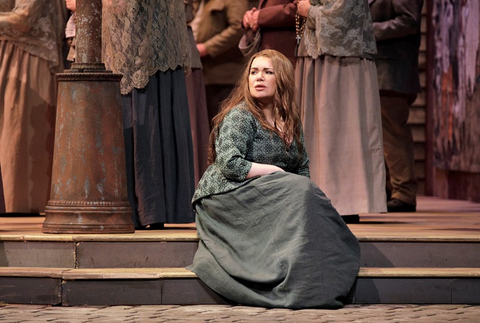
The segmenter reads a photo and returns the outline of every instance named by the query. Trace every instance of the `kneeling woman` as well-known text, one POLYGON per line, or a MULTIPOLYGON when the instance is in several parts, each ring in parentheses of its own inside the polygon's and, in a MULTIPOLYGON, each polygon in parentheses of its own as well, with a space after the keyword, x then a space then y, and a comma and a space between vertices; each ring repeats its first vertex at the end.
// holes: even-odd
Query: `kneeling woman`
POLYGON ((197 230, 201 240, 191 270, 212 289, 226 298, 244 305, 292 308, 337 308, 342 306, 356 278, 359 266, 360 251, 358 242, 323 192, 309 179, 308 158, 304 147, 303 136, 298 109, 295 103, 294 69, 288 59, 277 51, 265 50, 254 55, 236 88, 215 119, 210 141, 209 167, 198 184, 193 200, 197 215, 197 230))

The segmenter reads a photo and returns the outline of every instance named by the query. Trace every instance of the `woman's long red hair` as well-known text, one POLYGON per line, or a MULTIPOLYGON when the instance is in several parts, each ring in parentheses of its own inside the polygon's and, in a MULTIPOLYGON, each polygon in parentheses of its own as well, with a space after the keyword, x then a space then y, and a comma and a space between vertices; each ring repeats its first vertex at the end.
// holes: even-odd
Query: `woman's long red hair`
POLYGON ((301 134, 301 126, 299 109, 296 103, 296 97, 294 73, 294 69, 291 63, 284 55, 277 51, 273 50, 264 50, 253 55, 247 64, 245 70, 242 75, 235 88, 230 95, 222 104, 221 110, 212 120, 213 128, 209 138, 209 144, 208 163, 211 164, 216 160, 215 141, 221 124, 227 114, 236 106, 244 101, 248 109, 256 118, 264 128, 269 130, 279 135, 282 139, 286 148, 290 145, 293 139, 297 144, 301 152, 303 152, 303 147, 300 140, 301 134), (249 87, 249 78, 250 70, 253 60, 258 57, 266 57, 271 59, 272 65, 276 78, 276 92, 273 99, 273 126, 268 122, 259 103, 252 97, 249 87), (280 130, 277 126, 279 122, 283 123, 280 130))

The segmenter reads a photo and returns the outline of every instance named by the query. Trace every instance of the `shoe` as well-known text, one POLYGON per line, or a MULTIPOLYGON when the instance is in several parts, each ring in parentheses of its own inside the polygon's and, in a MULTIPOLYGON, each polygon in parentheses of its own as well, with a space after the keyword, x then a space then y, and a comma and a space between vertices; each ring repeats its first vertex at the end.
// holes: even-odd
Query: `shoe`
POLYGON ((166 227, 164 227, 164 223, 153 223, 155 224, 150 224, 149 227, 150 230, 162 230, 166 227))
POLYGON ((156 223, 152 224, 144 226, 135 227, 135 230, 163 230, 164 228, 164 223, 156 223))
POLYGON ((360 221, 359 216, 358 214, 354 214, 352 215, 345 215, 341 216, 345 223, 350 224, 359 223, 360 221))
POLYGON ((388 212, 416 212, 416 205, 410 204, 394 198, 387 202, 387 208, 388 212))

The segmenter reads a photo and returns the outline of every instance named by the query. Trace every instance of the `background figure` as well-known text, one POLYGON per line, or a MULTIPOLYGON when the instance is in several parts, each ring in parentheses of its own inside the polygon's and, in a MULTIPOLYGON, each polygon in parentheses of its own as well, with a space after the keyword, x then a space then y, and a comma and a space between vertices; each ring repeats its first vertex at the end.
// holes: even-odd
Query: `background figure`
POLYGON ((200 0, 194 3, 195 13, 195 17, 191 24, 197 45, 198 51, 202 60, 207 102, 209 123, 218 112, 221 102, 230 94, 244 67, 245 61, 243 56, 238 48, 239 41, 243 34, 243 31, 241 26, 243 17, 248 8, 248 0, 200 0))
POLYGON ((49 198, 52 166, 57 90, 54 74, 63 71, 62 45, 67 14, 64 0, 0 0, 0 166, 5 200, 6 212, 21 213, 38 213, 43 212, 49 198))
POLYGON ((387 204, 388 212, 414 212, 416 208, 416 202, 417 182, 414 165, 414 146, 411 129, 407 123, 411 104, 415 101, 417 94, 421 91, 418 68, 418 56, 421 37, 420 25, 423 0, 369 0, 378 54, 375 57, 380 93, 385 160, 389 175, 389 187, 391 191, 391 199, 387 204))
MULTIPOLYGON (((207 167, 208 152, 209 124, 208 113, 206 101, 205 88, 201 60, 196 45, 191 27, 187 26, 188 30, 190 53, 190 60, 191 72, 186 75, 186 83, 189 106, 191 130, 192 134, 195 178, 195 186, 207 167)), ((185 6, 185 12, 187 24, 191 22, 194 18, 193 9, 193 3, 197 0, 184 0, 185 6)))
POLYGON ((295 49, 296 45, 295 22, 296 5, 293 0, 260 0, 258 4, 258 9, 254 7, 250 10, 246 12, 243 18, 243 26, 249 34, 249 30, 254 32, 261 28, 261 37, 260 50, 267 49, 273 49, 279 51, 287 57, 295 68, 295 49))
POLYGON ((69 49, 68 54, 66 59, 70 62, 74 62, 75 60, 75 39, 76 31, 75 20, 76 14, 75 16, 76 6, 76 0, 65 0, 66 6, 68 10, 70 10, 71 14, 67 22, 67 24, 65 30, 65 37, 69 46, 69 49))
POLYGON ((380 107, 376 69, 372 56, 376 53, 375 42, 369 10, 366 1, 348 0, 332 0, 327 7, 323 5, 324 0, 300 0, 298 4, 298 14, 308 17, 298 52, 296 76, 307 150, 310 158, 310 168, 312 180, 324 190, 334 206, 342 216, 351 216, 356 222, 358 213, 386 212, 385 176, 380 107))
POLYGON ((136 229, 161 229, 164 223, 185 223, 194 221, 191 199, 194 189, 194 178, 191 134, 184 71, 184 66, 189 63, 188 42, 184 3, 180 1, 118 0, 105 0, 103 7, 103 34, 104 60, 107 68, 123 76, 120 85, 123 96, 123 111, 128 194, 133 210, 133 217, 136 229))
POLYGON ((197 230, 201 240, 191 268, 203 282, 222 296, 240 304, 266 307, 305 308, 337 308, 343 305, 358 273, 360 254, 359 243, 325 195, 309 178, 308 156, 305 150, 299 111, 295 101, 295 89, 294 68, 287 58, 276 50, 265 50, 253 55, 231 97, 223 103, 221 112, 215 117, 211 136, 209 160, 211 164, 201 179, 193 199, 197 217, 197 230))

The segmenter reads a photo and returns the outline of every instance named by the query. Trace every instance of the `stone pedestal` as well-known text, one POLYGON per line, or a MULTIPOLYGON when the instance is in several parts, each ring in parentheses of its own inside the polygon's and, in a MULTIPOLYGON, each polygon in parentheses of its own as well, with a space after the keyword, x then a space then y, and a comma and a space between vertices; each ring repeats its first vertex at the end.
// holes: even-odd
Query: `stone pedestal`
POLYGON ((46 216, 43 226, 43 233, 134 233, 131 208, 128 201, 127 192, 121 105, 120 82, 121 76, 107 71, 101 61, 101 0, 77 0, 77 62, 72 65, 72 69, 57 75, 58 87, 57 115, 51 191, 51 195, 45 210, 46 216))

